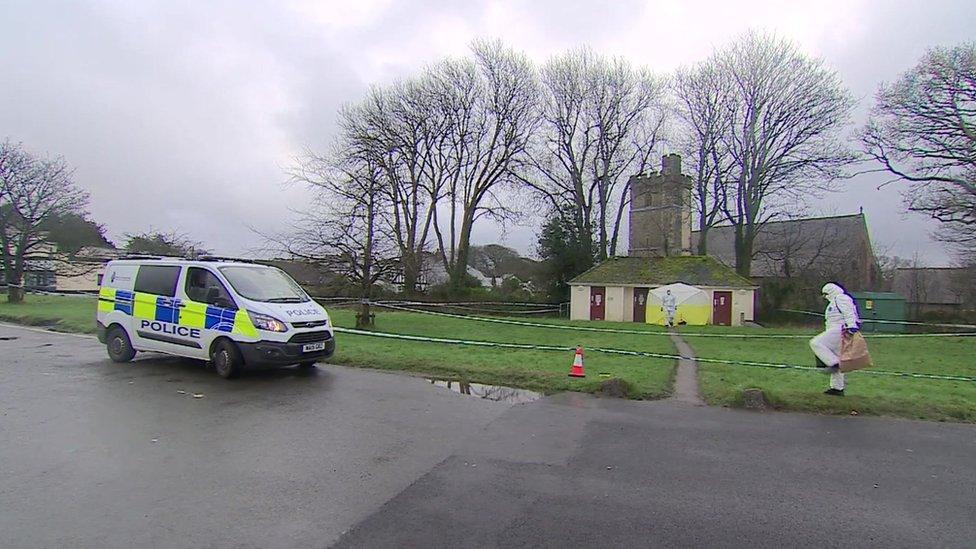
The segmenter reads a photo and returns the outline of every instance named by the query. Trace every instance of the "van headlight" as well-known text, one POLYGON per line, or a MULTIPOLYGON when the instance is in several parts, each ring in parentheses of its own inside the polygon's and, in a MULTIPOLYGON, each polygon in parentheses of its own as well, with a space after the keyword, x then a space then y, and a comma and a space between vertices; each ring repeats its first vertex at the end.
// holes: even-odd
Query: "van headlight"
POLYGON ((283 322, 271 316, 258 313, 248 310, 247 312, 253 325, 258 329, 261 330, 273 332, 286 332, 288 329, 287 325, 283 322))

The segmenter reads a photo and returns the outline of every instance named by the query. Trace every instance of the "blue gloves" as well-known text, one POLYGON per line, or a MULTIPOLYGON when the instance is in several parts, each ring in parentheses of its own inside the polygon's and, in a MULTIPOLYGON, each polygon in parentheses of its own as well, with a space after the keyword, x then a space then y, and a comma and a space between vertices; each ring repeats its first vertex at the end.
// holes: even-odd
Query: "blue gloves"
POLYGON ((848 335, 852 335, 858 332, 859 332, 859 327, 855 326, 854 327, 850 327, 845 329, 846 334, 848 335))

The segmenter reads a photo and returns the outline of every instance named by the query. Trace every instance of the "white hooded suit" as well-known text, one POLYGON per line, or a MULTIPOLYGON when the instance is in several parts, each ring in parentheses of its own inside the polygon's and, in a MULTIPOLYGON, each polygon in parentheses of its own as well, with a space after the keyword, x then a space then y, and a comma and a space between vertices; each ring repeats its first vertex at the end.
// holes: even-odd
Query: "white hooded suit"
MULTIPOLYGON (((837 284, 829 283, 824 286, 822 291, 828 303, 825 312, 825 328, 823 332, 811 339, 810 346, 817 357, 828 367, 838 366, 840 362, 840 356, 841 344, 845 329, 859 327, 859 321, 856 306, 852 298, 837 284)), ((845 386, 845 375, 839 371, 831 374, 830 388, 843 390, 845 386)))
POLYGON ((667 294, 662 299, 663 308, 666 314, 666 321, 668 326, 674 326, 674 323, 677 305, 676 297, 668 290, 667 294))

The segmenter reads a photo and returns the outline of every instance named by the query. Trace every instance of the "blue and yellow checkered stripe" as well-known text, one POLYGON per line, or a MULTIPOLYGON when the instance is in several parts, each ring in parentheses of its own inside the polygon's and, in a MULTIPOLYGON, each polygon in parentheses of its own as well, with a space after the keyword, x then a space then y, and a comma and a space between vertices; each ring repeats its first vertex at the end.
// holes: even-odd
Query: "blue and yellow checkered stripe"
POLYGON ((245 311, 220 308, 201 303, 154 295, 102 287, 99 292, 98 311, 104 313, 115 311, 140 319, 154 320, 194 328, 208 329, 250 337, 257 337, 257 331, 245 311))

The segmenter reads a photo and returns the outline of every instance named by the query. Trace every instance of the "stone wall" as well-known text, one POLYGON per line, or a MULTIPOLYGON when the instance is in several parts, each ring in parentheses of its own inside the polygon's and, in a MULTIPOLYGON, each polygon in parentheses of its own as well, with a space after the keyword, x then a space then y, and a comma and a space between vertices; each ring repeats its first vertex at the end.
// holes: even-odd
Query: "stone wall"
POLYGON ((691 255, 691 234, 692 218, 691 195, 692 179, 681 173, 681 156, 674 154, 663 156, 661 173, 642 174, 631 177, 630 184, 631 199, 629 231, 629 256, 652 257, 691 255))

